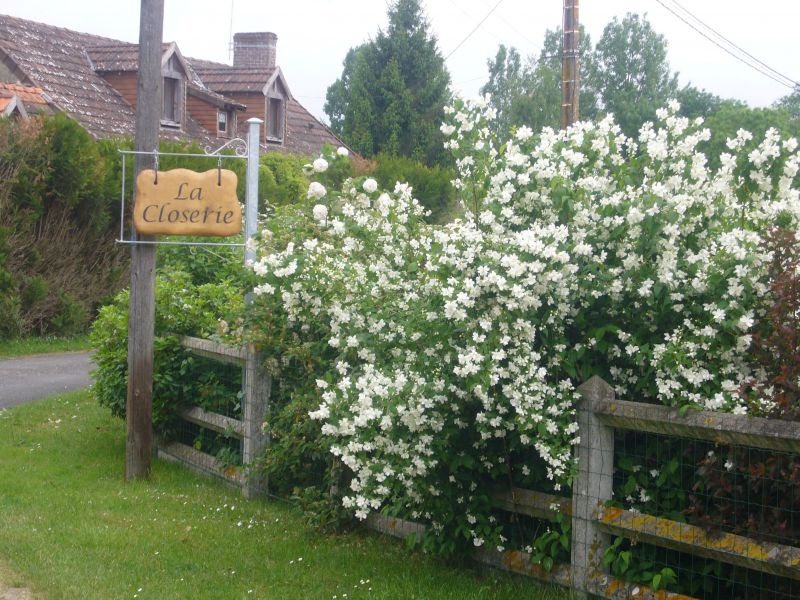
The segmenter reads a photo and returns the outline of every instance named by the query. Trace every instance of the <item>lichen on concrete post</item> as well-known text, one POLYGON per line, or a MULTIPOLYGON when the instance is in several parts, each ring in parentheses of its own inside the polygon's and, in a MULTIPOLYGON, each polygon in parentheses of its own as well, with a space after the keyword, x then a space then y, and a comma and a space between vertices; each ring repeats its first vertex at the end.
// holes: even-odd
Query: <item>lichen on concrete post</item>
POLYGON ((594 414, 593 407, 597 402, 614 402, 614 390, 599 377, 595 376, 577 388, 582 397, 578 407, 578 420, 580 441, 576 448, 577 474, 573 484, 571 572, 573 590, 580 598, 596 592, 607 578, 602 567, 603 553, 609 542, 609 536, 600 531, 596 525, 597 512, 612 498, 614 451, 614 440, 613 429, 603 424, 594 414))
POLYGON ((264 427, 265 421, 269 411, 271 387, 271 378, 264 368, 262 357, 251 344, 248 349, 244 373, 243 424, 243 462, 245 471, 245 483, 243 489, 245 497, 252 498, 264 495, 268 490, 268 479, 264 474, 260 473, 255 463, 263 454, 269 442, 269 436, 264 427))

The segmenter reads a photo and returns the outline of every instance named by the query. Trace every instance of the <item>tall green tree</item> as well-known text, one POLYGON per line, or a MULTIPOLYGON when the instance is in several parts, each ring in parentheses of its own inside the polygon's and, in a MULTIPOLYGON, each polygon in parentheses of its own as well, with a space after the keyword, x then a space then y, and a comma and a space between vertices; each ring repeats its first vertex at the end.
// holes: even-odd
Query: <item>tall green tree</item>
POLYGON ((606 27, 595 49, 593 66, 588 73, 589 85, 599 91, 600 113, 613 113, 624 132, 629 135, 636 135, 643 122, 655 119, 655 111, 678 93, 677 74, 671 73, 667 58, 667 42, 664 36, 659 34, 653 29, 646 16, 629 13, 620 21, 615 17, 606 27))
POLYGON ((689 84, 677 91, 675 97, 681 105, 680 113, 684 116, 690 118, 702 117, 706 119, 712 115, 721 107, 724 102, 722 98, 703 89, 700 89, 689 84))
POLYGON ((365 156, 372 156, 380 152, 409 157, 432 165, 443 158, 442 139, 439 127, 443 119, 443 107, 449 99, 450 77, 424 14, 419 0, 395 0, 389 9, 387 31, 379 31, 374 40, 350 50, 345 59, 341 77, 328 88, 324 109, 330 120, 332 129, 350 146, 365 156))
POLYGON ((800 137, 800 120, 792 119, 789 109, 783 106, 768 108, 751 108, 746 103, 736 100, 728 99, 722 101, 717 109, 706 119, 705 124, 712 133, 712 138, 701 148, 707 156, 711 166, 719 166, 721 153, 730 152, 725 142, 730 138, 735 138, 739 129, 747 130, 757 139, 762 139, 766 131, 771 128, 779 130, 783 136, 800 137))
MULTIPOLYGON (((500 46, 494 59, 487 61, 489 80, 481 89, 481 93, 490 93, 498 113, 496 124, 497 132, 502 136, 515 127, 525 124, 537 131, 546 126, 556 128, 560 127, 562 65, 561 61, 562 29, 545 31, 544 43, 538 57, 532 55, 523 62, 517 50, 513 47, 500 46)), ((596 113, 596 91, 588 82, 581 81, 580 115, 582 119, 592 119, 596 113)), ((584 78, 594 62, 591 39, 581 26, 581 35, 579 48, 581 77, 584 78)))
POLYGON ((775 108, 782 108, 786 110, 792 120, 800 122, 800 84, 797 84, 793 92, 779 99, 773 106, 775 108))
POLYGON ((526 79, 527 71, 523 69, 521 56, 515 47, 507 47, 501 43, 494 58, 486 61, 489 72, 489 80, 479 89, 482 95, 489 94, 492 99, 492 104, 497 110, 497 117, 494 123, 498 133, 507 133, 513 125, 517 124, 513 114, 515 108, 526 92, 527 84, 526 79))

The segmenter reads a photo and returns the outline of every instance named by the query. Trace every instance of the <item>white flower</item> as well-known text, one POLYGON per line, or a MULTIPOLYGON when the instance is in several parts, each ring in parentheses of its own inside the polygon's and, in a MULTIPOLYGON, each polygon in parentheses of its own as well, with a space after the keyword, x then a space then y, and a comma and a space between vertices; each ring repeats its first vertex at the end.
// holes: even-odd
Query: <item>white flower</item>
POLYGON ((340 146, 337 150, 337 155, 344 157, 348 157, 349 153, 348 149, 342 146, 340 146))
POLYGON ((327 217, 328 213, 328 207, 322 204, 316 204, 313 208, 313 216, 316 221, 320 222, 324 221, 327 217))
POLYGON ((325 187, 320 183, 315 181, 316 182, 311 182, 308 189, 307 196, 310 199, 320 199, 326 195, 327 191, 325 187))
MULTIPOLYGON (((253 292, 255 295, 270 294, 274 293, 275 287, 267 283, 254 287, 253 292)), ((225 329, 222 333, 227 333, 227 323, 225 329)))
POLYGON ((533 130, 529 127, 524 125, 518 129, 515 136, 518 140, 523 141, 529 139, 533 134, 533 130))
POLYGON ((378 186, 376 180, 372 178, 367 178, 363 183, 363 190, 368 193, 372 193, 376 191, 378 186))
POLYGON ((378 198, 375 206, 378 211, 383 217, 387 217, 390 212, 391 202, 391 198, 387 193, 383 193, 378 198))
POLYGON ((313 161, 313 170, 318 173, 325 172, 329 167, 328 161, 321 157, 320 157, 313 161))

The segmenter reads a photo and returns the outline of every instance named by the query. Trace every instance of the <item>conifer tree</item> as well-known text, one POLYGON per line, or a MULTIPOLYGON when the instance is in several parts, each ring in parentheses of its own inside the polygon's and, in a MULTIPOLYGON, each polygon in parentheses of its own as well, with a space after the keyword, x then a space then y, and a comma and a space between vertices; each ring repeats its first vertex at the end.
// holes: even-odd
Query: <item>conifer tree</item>
POLYGON ((443 108, 449 97, 450 77, 421 7, 419 0, 396 0, 389 9, 387 31, 379 31, 374 40, 350 50, 344 60, 342 76, 328 88, 324 110, 330 119, 332 128, 348 145, 366 157, 382 152, 398 156, 406 156, 430 165, 439 162, 443 156, 442 141, 439 127, 443 119, 443 108))

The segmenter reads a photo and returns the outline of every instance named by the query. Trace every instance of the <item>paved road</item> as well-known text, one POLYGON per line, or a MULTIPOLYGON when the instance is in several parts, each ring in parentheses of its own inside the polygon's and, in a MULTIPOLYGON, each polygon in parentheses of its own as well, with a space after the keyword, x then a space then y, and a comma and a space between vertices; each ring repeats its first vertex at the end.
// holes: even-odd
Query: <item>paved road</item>
POLYGON ((83 388, 90 385, 89 372, 91 368, 89 352, 68 352, 7 359, 0 359, 0 410, 19 404, 64 392, 83 388))

